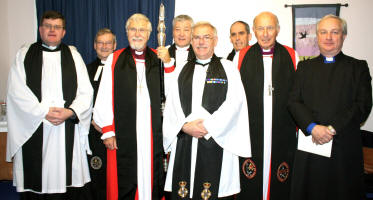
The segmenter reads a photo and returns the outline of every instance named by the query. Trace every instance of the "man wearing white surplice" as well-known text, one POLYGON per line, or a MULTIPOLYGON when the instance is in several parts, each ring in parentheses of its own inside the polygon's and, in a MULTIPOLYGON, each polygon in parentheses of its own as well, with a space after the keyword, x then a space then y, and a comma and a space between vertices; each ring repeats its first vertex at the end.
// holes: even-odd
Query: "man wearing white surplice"
POLYGON ((189 61, 182 67, 176 68, 174 73, 178 73, 177 84, 172 85, 166 103, 163 126, 164 140, 164 148, 166 152, 171 152, 170 162, 166 180, 165 191, 172 191, 172 199, 188 198, 195 199, 218 199, 222 198, 233 199, 233 195, 240 192, 239 169, 238 156, 250 157, 251 153, 247 107, 245 95, 238 70, 234 67, 232 62, 216 57, 213 50, 217 43, 216 29, 209 22, 198 22, 192 29, 192 46, 197 58, 189 61))
MULTIPOLYGON (((65 19, 60 13, 53 11, 47 11, 42 17, 39 29, 42 41, 21 48, 16 55, 16 59, 9 72, 7 103, 8 120, 7 161, 14 161, 13 171, 14 183, 22 199, 38 199, 42 198, 59 199, 74 199, 68 187, 81 187, 90 180, 86 151, 89 153, 88 138, 93 92, 83 60, 75 48, 64 45, 61 41, 65 33, 65 19)), ((74 188, 74 192, 79 190, 74 188)))

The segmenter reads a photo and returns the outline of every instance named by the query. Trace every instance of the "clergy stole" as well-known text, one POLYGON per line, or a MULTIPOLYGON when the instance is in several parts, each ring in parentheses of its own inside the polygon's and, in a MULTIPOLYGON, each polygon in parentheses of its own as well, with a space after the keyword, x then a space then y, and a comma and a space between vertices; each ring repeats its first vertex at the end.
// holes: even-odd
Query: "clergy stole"
MULTIPOLYGON (((209 195, 206 193, 210 192, 210 199, 217 199, 218 195, 221 169, 222 164, 223 150, 214 140, 211 136, 207 141, 205 138, 199 138, 198 141, 197 154, 195 171, 193 199, 201 199, 201 195, 209 195)), ((191 162, 191 150, 193 137, 181 131, 179 132, 177 143, 173 173, 172 186, 172 199, 189 199, 191 162)), ((202 106, 212 115, 222 105, 226 98, 228 82, 212 81, 219 79, 228 80, 219 58, 218 59, 214 54, 208 67, 204 89, 202 102, 202 106)), ((179 76, 178 81, 181 106, 185 115, 188 116, 192 110, 192 86, 194 70, 196 64, 195 61, 189 61, 184 67, 179 76)))
MULTIPOLYGON (((177 66, 176 63, 176 47, 175 43, 173 44, 172 44, 168 50, 170 57, 171 57, 175 58, 175 62, 174 64, 175 68, 177 66)), ((195 56, 192 46, 190 45, 188 52, 188 56, 187 60, 190 61, 191 61, 195 60, 195 56)))
MULTIPOLYGON (((43 131, 43 124, 41 124, 25 144, 22 145, 22 151, 24 175, 24 188, 40 192, 42 187, 42 163, 43 131)), ((26 54, 24 62, 26 78, 26 84, 31 90, 41 103, 41 95, 42 94, 41 87, 42 74, 43 56, 43 51, 53 51, 43 47, 42 46, 41 41, 36 43, 32 44, 26 54)), ((70 50, 68 46, 62 43, 54 51, 61 51, 61 61, 62 83, 63 97, 65 101, 64 107, 68 109, 75 97, 77 89, 77 76, 74 61, 70 50)), ((67 119, 65 122, 65 137, 66 159, 66 185, 71 185, 72 173, 72 164, 74 135, 74 126, 78 120, 67 119)))
MULTIPOLYGON (((125 197, 129 199, 133 199, 136 192, 137 184, 137 158, 136 117, 137 113, 136 109, 137 89, 137 78, 136 65, 130 47, 114 52, 113 66, 113 85, 114 83, 113 95, 114 123, 118 150, 114 151, 108 151, 107 158, 107 163, 116 163, 115 166, 107 166, 107 174, 109 199, 114 198, 121 198, 125 197)), ((162 147, 161 118, 160 107, 161 109, 160 98, 160 61, 151 48, 147 47, 144 51, 145 57, 145 76, 149 94, 151 106, 148 111, 151 112, 152 144, 152 191, 153 199, 157 199, 163 191, 164 178, 162 158, 164 153, 162 147)))
MULTIPOLYGON (((293 161, 297 143, 296 134, 296 126, 287 108, 288 97, 293 84, 295 72, 295 54, 293 50, 276 42, 274 50, 272 65, 272 84, 274 88, 272 99, 272 137, 270 183, 270 198, 288 199, 290 188, 290 178, 292 173, 293 161), (285 174, 281 173, 283 166, 286 166, 285 170, 289 171, 285 174)), ((258 43, 248 48, 241 50, 240 55, 239 67, 244 88, 247 95, 247 103, 250 116, 249 120, 252 151, 252 158, 250 158, 252 166, 254 166, 256 173, 251 176, 246 176, 242 174, 244 170, 241 170, 241 191, 238 197, 243 197, 240 199, 257 199, 262 198, 263 176, 264 126, 264 107, 263 103, 264 81, 264 68, 262 51, 258 43)), ((245 167, 244 158, 240 158, 240 166, 245 167)))
POLYGON ((229 54, 227 57, 227 60, 233 61, 234 58, 236 54, 236 52, 234 48, 229 54))

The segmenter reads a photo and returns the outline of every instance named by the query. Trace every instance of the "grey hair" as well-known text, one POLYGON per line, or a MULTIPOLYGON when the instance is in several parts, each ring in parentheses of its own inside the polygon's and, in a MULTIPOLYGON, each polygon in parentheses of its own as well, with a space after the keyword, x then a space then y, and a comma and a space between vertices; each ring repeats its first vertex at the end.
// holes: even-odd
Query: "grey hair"
POLYGON ((145 21, 147 24, 147 28, 149 32, 149 36, 152 31, 152 26, 150 20, 144 15, 140 13, 136 13, 134 14, 129 18, 128 19, 126 23, 126 26, 125 27, 127 32, 128 32, 128 28, 131 22, 145 21))
POLYGON ((345 20, 344 19, 332 14, 329 14, 325 16, 320 19, 317 23, 317 32, 319 29, 319 25, 321 21, 325 20, 330 18, 335 19, 339 21, 342 28, 342 31, 343 35, 347 35, 347 24, 345 20))
POLYGON ((102 35, 109 34, 111 34, 113 37, 114 44, 117 42, 116 37, 116 36, 110 29, 106 28, 103 28, 99 30, 96 34, 94 42, 96 43, 97 42, 97 38, 102 35))
POLYGON ((206 21, 201 21, 199 22, 198 22, 192 26, 192 33, 194 32, 196 28, 201 27, 209 27, 213 30, 214 36, 215 37, 217 37, 217 29, 210 23, 206 21))
POLYGON ((187 21, 189 21, 191 24, 192 27, 194 25, 194 21, 193 20, 190 16, 186 15, 178 15, 178 16, 174 18, 172 24, 174 28, 176 22, 187 21))

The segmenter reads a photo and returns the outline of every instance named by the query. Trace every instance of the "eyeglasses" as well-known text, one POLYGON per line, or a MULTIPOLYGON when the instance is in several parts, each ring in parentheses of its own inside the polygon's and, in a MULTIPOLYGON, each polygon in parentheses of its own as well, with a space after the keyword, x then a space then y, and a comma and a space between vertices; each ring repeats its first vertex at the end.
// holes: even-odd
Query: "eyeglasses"
POLYGON ((64 28, 63 26, 59 25, 44 24, 42 26, 47 29, 50 30, 52 30, 52 28, 55 30, 60 30, 64 28))
POLYGON ((141 28, 138 29, 133 27, 131 28, 129 28, 128 31, 129 33, 134 34, 137 32, 140 32, 138 33, 143 34, 147 32, 148 30, 149 29, 141 28))
POLYGON ((260 27, 255 27, 255 31, 256 30, 260 32, 264 32, 262 31, 267 30, 269 32, 274 31, 276 28, 273 26, 268 26, 264 27, 262 26, 258 26, 260 27))
POLYGON ((99 46, 105 46, 103 45, 109 46, 107 45, 112 45, 115 43, 113 41, 101 42, 103 41, 98 41, 95 43, 99 46))
POLYGON ((194 35, 196 36, 192 36, 192 40, 197 41, 203 40, 208 42, 212 40, 213 38, 213 37, 209 35, 198 36, 194 35))

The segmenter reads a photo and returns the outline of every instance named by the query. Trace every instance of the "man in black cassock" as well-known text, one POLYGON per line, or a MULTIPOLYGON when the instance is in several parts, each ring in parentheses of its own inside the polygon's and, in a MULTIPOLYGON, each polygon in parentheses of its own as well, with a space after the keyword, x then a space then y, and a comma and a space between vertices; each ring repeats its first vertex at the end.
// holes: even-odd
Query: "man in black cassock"
POLYGON ((241 192, 237 195, 237 199, 245 200, 250 199, 256 200, 263 199, 289 199, 291 176, 293 165, 294 154, 296 147, 296 127, 287 108, 288 97, 293 81, 297 60, 297 55, 294 49, 280 44, 276 42, 276 37, 280 29, 277 17, 273 14, 269 12, 264 12, 255 17, 253 29, 258 42, 252 46, 246 47, 240 51, 239 60, 239 67, 243 84, 245 89, 249 113, 251 142, 252 146, 252 158, 244 159, 240 158, 241 188, 241 192))
MULTIPOLYGON (((89 168, 91 177, 91 181, 88 185, 89 190, 86 195, 90 197, 93 200, 100 200, 106 198, 106 148, 101 139, 102 133, 101 128, 97 126, 95 122, 92 120, 89 133, 89 143, 92 153, 91 155, 88 155, 89 168)), ((116 46, 116 37, 109 28, 103 28, 98 31, 95 38, 94 43, 94 48, 97 54, 97 57, 94 61, 87 65, 87 69, 89 76, 91 84, 94 90, 93 103, 95 103, 95 101, 100 83, 102 74, 103 67, 109 55, 115 50, 116 46)))
POLYGON ((333 15, 327 15, 317 23, 317 37, 320 55, 313 59, 301 62, 297 71, 294 85, 289 100, 289 109, 299 127, 307 137, 311 137, 314 143, 321 145, 332 141, 331 158, 298 150, 295 157, 294 170, 291 193, 291 199, 298 200, 341 200, 364 199, 362 145, 360 130, 360 124, 366 120, 371 110, 372 104, 371 79, 366 61, 353 58, 342 53, 343 42, 347 34, 347 26, 345 20, 333 15))
POLYGON ((242 21, 236 21, 231 25, 230 30, 230 40, 233 46, 233 50, 231 51, 227 57, 227 60, 233 61, 235 65, 237 65, 239 52, 240 50, 249 46, 249 40, 250 42, 252 36, 250 32, 250 27, 246 22, 242 21))
POLYGON ((104 67, 100 85, 95 104, 93 117, 98 126, 102 128, 104 144, 108 148, 107 157, 107 200, 122 200, 133 199, 146 200, 151 199, 156 200, 161 198, 163 194, 164 177, 162 140, 160 86, 160 61, 165 62, 165 71, 172 71, 173 67, 168 65, 171 61, 164 52, 157 52, 146 45, 152 30, 150 21, 145 15, 137 13, 129 18, 126 23, 126 30, 130 47, 118 50, 109 56, 104 67))

